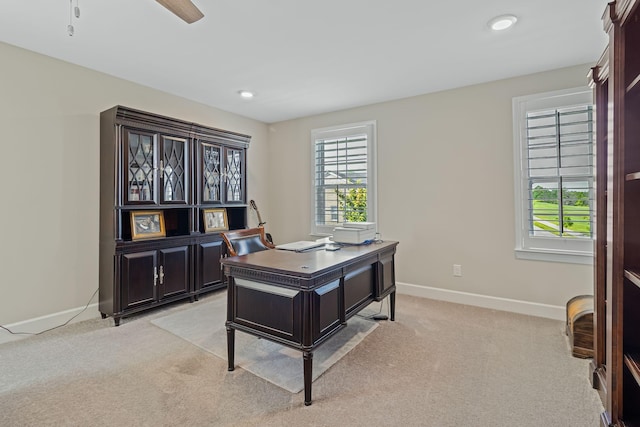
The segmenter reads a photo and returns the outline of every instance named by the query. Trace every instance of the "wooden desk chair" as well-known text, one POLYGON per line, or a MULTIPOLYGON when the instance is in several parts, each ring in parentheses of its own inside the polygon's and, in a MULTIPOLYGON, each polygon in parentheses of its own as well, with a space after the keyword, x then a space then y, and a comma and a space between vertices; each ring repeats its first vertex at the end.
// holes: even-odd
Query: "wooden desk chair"
POLYGON ((222 232, 222 236, 227 246, 230 256, 237 256, 246 254, 276 248, 273 244, 268 242, 265 237, 265 232, 263 227, 258 227, 256 228, 244 229, 222 232))

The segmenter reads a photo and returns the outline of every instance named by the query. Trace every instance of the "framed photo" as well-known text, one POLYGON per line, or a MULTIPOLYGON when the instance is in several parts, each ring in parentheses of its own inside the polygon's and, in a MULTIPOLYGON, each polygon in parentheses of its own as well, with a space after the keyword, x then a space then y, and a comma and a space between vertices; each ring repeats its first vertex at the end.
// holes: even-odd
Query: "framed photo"
POLYGON ((203 219, 205 232, 222 231, 228 230, 228 221, 227 216, 226 209, 222 208, 218 208, 214 209, 203 209, 203 219))
POLYGON ((165 237, 166 234, 163 211, 133 211, 130 213, 131 217, 131 222, 132 240, 134 240, 161 237, 165 237))

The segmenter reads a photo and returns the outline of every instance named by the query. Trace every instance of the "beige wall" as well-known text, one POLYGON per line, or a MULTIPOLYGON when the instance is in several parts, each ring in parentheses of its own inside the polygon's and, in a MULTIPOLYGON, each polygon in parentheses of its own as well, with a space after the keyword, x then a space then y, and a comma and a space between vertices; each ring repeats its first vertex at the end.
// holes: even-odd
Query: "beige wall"
POLYGON ((270 125, 270 163, 275 165, 270 174, 270 201, 278 213, 270 219, 271 231, 278 242, 309 238, 310 222, 310 182, 311 154, 310 131, 315 128, 371 120, 377 120, 378 150, 378 224, 383 238, 400 241, 397 256, 397 281, 420 286, 559 307, 574 295, 592 292, 592 266, 520 260, 514 258, 514 187, 512 115, 512 97, 586 85, 589 65, 580 66, 468 87, 274 124, 270 125), (463 277, 452 277, 452 264, 462 264, 463 277))
MULTIPOLYGON (((0 193, 2 197, 0 216, 2 227, 2 255, 0 259, 0 324, 6 325, 85 306, 98 286, 99 168, 99 112, 118 104, 187 120, 253 136, 247 158, 250 166, 248 181, 249 196, 265 193, 267 188, 267 125, 226 112, 8 45, 0 42, 0 125, 3 155, 0 159, 0 193)), ((268 210, 267 201, 264 197, 262 209, 268 210)), ((97 308, 92 305, 93 316, 97 315, 97 308)))
MULTIPOLYGON (((514 220, 511 97, 585 85, 587 65, 269 125, 0 43, 0 126, 3 138, 0 177, 3 199, 0 214, 2 233, 0 324, 6 325, 83 307, 98 287, 98 254, 99 112, 119 104, 251 135, 248 164, 249 197, 255 199, 277 243, 310 238, 310 129, 377 119, 379 172, 378 179, 379 227, 384 239, 400 240, 397 258, 397 280, 407 284, 562 307, 571 296, 592 292, 591 266, 516 260, 514 256, 514 220), (463 264, 463 278, 452 277, 453 263, 463 264)), ((250 225, 258 222, 250 213, 250 225)))

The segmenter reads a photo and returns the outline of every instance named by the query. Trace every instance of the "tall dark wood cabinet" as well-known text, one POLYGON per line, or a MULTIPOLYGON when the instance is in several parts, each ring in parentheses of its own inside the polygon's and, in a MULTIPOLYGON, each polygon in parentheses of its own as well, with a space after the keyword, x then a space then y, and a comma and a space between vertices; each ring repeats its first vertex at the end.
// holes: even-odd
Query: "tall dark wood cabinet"
POLYGON ((200 294, 225 287, 219 259, 227 253, 219 230, 205 233, 203 210, 224 209, 228 229, 247 228, 246 181, 246 153, 251 137, 189 122, 120 106, 101 112, 100 133, 100 224, 99 309, 103 317, 112 316, 117 327, 122 317, 181 299, 197 299, 200 294), (147 218, 159 219, 158 224, 143 223, 147 218))
POLYGON ((606 324, 607 302, 607 229, 607 195, 608 129, 608 114, 609 52, 607 48, 589 75, 590 83, 594 93, 596 126, 596 147, 594 151, 595 167, 596 171, 594 183, 595 191, 594 222, 594 273, 593 358, 591 364, 591 381, 594 388, 598 389, 603 404, 607 399, 607 353, 606 349, 607 329, 606 324))
POLYGON ((592 379, 594 387, 599 389, 605 409, 600 421, 603 426, 640 426, 640 5, 640 0, 618 0, 608 4, 603 18, 605 31, 609 34, 609 46, 591 74, 596 102, 597 126, 596 236, 595 257, 595 348, 592 379))

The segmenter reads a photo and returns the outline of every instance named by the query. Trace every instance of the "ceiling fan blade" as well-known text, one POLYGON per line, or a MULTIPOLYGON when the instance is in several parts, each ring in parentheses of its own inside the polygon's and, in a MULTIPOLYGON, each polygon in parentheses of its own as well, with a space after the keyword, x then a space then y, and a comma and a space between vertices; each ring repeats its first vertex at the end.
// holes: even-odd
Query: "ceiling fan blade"
POLYGON ((166 8, 189 24, 197 21, 204 16, 202 12, 189 0, 155 0, 159 3, 166 8))

